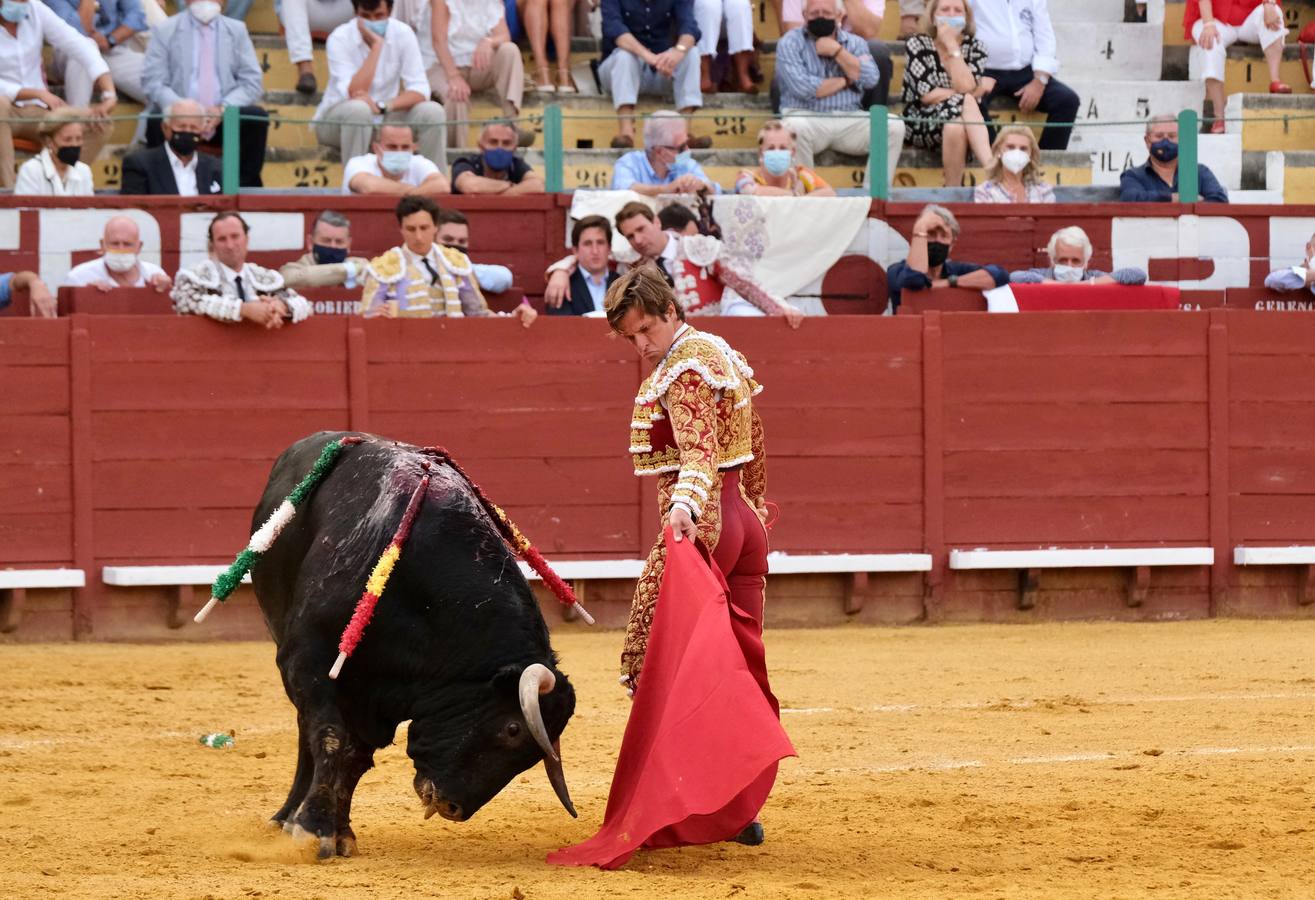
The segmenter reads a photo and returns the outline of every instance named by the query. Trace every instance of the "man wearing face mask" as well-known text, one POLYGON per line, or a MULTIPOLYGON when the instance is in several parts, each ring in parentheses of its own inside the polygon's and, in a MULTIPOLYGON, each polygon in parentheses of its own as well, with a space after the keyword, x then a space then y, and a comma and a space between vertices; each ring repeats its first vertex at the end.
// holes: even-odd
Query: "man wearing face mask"
POLYGON ((961 231, 957 218, 946 208, 932 203, 923 209, 913 226, 907 259, 894 264, 887 272, 889 312, 894 313, 899 307, 901 290, 917 291, 943 287, 989 290, 1009 283, 1009 274, 998 265, 984 265, 950 260, 949 255, 961 231))
POLYGON ((349 256, 351 241, 350 221, 343 215, 333 210, 325 210, 317 217, 307 238, 307 252, 300 258, 281 267, 280 272, 287 287, 293 289, 342 286, 352 290, 358 286, 369 260, 349 256))
POLYGON ((104 292, 119 288, 143 288, 148 286, 160 293, 167 292, 172 286, 172 279, 159 266, 141 259, 142 243, 138 226, 130 217, 121 215, 110 218, 106 223, 100 245, 102 256, 73 267, 64 278, 63 285, 72 287, 93 286, 104 292))
POLYGON ((746 169, 739 173, 735 186, 736 193, 760 196, 835 196, 836 192, 829 184, 812 170, 794 163, 796 143, 794 134, 779 120, 770 120, 763 125, 758 134, 760 165, 757 170, 746 169))
MULTIPOLYGON (((436 238, 438 244, 451 250, 457 251, 470 257, 470 230, 468 218, 456 209, 441 209, 436 219, 438 228, 436 238)), ((499 294, 512 288, 514 277, 512 272, 508 267, 494 264, 478 264, 472 260, 470 264, 476 280, 482 291, 499 294)))
POLYGON ((691 143, 685 118, 677 112, 662 110, 649 115, 643 127, 644 149, 627 152, 615 162, 610 189, 615 190, 631 190, 644 195, 654 197, 664 194, 693 194, 704 188, 720 194, 720 187, 711 180, 690 153, 691 143))
POLYGON ((1107 285, 1111 284, 1132 285, 1145 285, 1148 273, 1133 267, 1123 268, 1110 273, 1087 267, 1094 251, 1091 241, 1083 229, 1072 226, 1056 231, 1048 243, 1047 252, 1052 265, 1046 268, 1037 268, 1012 272, 1009 277, 1010 283, 1029 284, 1050 283, 1107 285))
MULTIPOLYGON (((1179 202, 1178 127, 1175 116, 1155 115, 1148 121, 1145 138, 1149 158, 1145 165, 1128 169, 1121 174, 1120 199, 1124 202, 1179 202)), ((1198 163, 1198 187, 1201 201, 1228 203, 1227 192, 1207 166, 1198 163)))
POLYGON ((410 126, 399 123, 384 123, 377 130, 372 153, 349 159, 344 168, 342 193, 376 195, 429 195, 446 194, 450 192, 449 182, 434 163, 425 157, 414 153, 415 143, 410 126))
POLYGON ((545 192, 544 180, 516 153, 519 138, 517 128, 508 120, 494 120, 485 125, 478 140, 479 154, 459 157, 452 164, 453 193, 514 195, 545 192))
POLYGON ((218 0, 190 0, 185 9, 153 28, 142 71, 143 88, 150 101, 146 132, 146 146, 155 148, 165 141, 160 115, 182 99, 198 101, 206 115, 201 134, 201 143, 222 148, 223 140, 222 118, 225 107, 237 107, 240 115, 239 134, 239 182, 242 187, 260 187, 269 125, 267 112, 259 105, 264 95, 262 70, 244 23, 220 15, 223 4, 218 0))
POLYGON ((198 152, 205 120, 204 110, 197 101, 182 99, 170 106, 162 125, 163 145, 130 153, 123 161, 120 195, 167 195, 190 196, 219 194, 222 190, 222 162, 218 157, 198 152))

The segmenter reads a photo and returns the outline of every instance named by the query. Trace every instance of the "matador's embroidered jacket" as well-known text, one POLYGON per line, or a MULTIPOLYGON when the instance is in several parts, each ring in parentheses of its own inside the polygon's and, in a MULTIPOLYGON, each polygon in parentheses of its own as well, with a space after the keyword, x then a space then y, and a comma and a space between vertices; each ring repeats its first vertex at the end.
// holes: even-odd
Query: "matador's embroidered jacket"
POLYGON ((477 316, 492 315, 474 277, 471 263, 465 253, 435 243, 423 258, 402 247, 396 247, 371 260, 366 268, 360 312, 367 317, 380 316, 390 309, 396 317, 477 316), (436 282, 425 268, 422 259, 426 259, 439 277, 436 282))
POLYGON ((205 315, 220 321, 235 323, 241 321, 241 308, 243 300, 252 301, 265 297, 282 299, 288 307, 294 324, 303 321, 313 313, 309 302, 295 291, 286 287, 281 273, 247 262, 236 272, 210 258, 206 258, 190 269, 183 269, 178 272, 171 295, 176 313, 183 314, 205 315), (237 285, 239 279, 243 287, 240 297, 237 285))

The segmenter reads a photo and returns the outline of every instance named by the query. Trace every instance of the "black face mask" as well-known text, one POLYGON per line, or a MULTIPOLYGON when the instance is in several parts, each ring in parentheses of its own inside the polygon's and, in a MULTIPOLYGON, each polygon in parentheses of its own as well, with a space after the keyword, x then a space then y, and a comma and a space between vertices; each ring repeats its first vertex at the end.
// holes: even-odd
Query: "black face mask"
POLYGON ((169 139, 169 145, 176 155, 183 157, 190 157, 195 151, 197 143, 197 135, 190 132, 173 132, 169 139))
POLYGON ((929 241, 927 245, 928 266, 933 268, 941 266, 946 262, 950 248, 948 243, 929 241))
POLYGON ((807 21, 806 27, 810 35, 816 38, 830 37, 835 33, 836 27, 836 21, 826 18, 817 18, 807 21))
POLYGON ((312 251, 313 257, 317 265, 326 265, 343 263, 346 259, 348 254, 348 249, 332 247, 316 244, 312 244, 312 251))
POLYGON ((79 162, 82 147, 79 145, 59 147, 54 154, 58 160, 68 166, 72 166, 79 162))

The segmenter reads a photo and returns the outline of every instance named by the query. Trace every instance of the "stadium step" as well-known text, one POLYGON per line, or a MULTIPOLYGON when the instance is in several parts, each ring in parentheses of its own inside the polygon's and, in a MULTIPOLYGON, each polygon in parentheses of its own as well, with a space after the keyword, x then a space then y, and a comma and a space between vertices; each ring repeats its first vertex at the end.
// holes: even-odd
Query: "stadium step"
POLYGON ((1234 94, 1228 98, 1226 114, 1228 119, 1227 128, 1229 133, 1241 133, 1242 149, 1248 151, 1270 150, 1293 151, 1306 151, 1315 146, 1315 95, 1234 94))

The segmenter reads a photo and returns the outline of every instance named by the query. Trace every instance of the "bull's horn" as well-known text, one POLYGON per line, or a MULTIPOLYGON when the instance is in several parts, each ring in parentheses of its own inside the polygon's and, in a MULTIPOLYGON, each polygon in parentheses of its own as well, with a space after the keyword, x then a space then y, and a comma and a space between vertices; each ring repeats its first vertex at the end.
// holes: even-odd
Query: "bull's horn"
POLYGON ((562 764, 560 760, 560 750, 558 745, 554 745, 555 755, 551 757, 545 757, 544 764, 550 782, 559 800, 568 813, 574 818, 579 818, 570 798, 562 764))
POLYGON ((519 681, 519 700, 522 713, 532 734, 545 756, 555 761, 559 761, 545 727, 539 703, 539 696, 552 691, 555 685, 555 677, 551 670, 542 664, 534 663, 524 669, 519 681))

